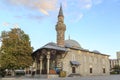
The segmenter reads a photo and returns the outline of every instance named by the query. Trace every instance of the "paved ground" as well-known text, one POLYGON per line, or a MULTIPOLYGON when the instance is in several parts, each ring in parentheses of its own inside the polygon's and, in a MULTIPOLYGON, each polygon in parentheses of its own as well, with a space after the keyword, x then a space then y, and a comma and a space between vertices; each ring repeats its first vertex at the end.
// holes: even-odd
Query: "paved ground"
POLYGON ((46 79, 42 79, 35 77, 30 77, 32 78, 28 77, 10 77, 0 78, 0 80, 120 80, 120 75, 112 75, 108 76, 94 76, 80 77, 72 77, 60 78, 46 79))

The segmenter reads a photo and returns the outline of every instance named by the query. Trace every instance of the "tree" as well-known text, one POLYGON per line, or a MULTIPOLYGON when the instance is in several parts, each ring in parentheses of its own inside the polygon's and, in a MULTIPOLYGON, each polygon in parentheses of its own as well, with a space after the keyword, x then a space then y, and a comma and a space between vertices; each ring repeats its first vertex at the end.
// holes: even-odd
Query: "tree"
POLYGON ((113 72, 113 73, 120 74, 120 66, 118 65, 116 65, 112 68, 113 72))
POLYGON ((32 64, 32 59, 31 54, 33 50, 33 48, 31 46, 30 40, 28 35, 24 33, 24 31, 19 28, 14 28, 12 29, 10 30, 12 31, 3 31, 1 35, 2 40, 1 51, 0 50, 1 57, 0 61, 2 68, 9 69, 18 69, 28 67, 32 64))

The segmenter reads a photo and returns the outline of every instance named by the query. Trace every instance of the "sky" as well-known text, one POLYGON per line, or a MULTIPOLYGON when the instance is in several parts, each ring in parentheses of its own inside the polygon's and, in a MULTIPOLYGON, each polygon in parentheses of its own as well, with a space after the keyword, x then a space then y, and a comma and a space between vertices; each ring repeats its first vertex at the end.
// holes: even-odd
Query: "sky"
POLYGON ((29 35, 31 43, 35 50, 50 42, 56 42, 56 35, 55 26, 57 23, 57 18, 60 6, 61 3, 62 5, 64 17, 64 22, 66 25, 65 39, 67 40, 70 35, 71 39, 75 40, 80 43, 81 47, 85 49, 89 49, 91 51, 96 50, 104 54, 106 54, 110 55, 111 60, 112 59, 116 58, 116 52, 120 51, 120 0, 0 0, 0 33, 3 31, 10 31, 11 28, 19 27, 20 28, 27 34, 29 35))

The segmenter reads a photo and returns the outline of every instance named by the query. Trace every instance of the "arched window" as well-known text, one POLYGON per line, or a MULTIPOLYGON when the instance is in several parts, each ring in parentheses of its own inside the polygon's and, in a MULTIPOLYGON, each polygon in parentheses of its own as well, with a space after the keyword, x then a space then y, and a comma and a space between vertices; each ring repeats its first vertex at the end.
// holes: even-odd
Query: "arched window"
POLYGON ((90 67, 90 73, 93 73, 93 69, 91 64, 90 67))
POLYGON ((106 73, 106 71, 104 67, 103 69, 103 73, 106 73))
POLYGON ((74 67, 72 67, 72 73, 76 73, 76 68, 74 67))
POLYGON ((72 61, 73 61, 77 60, 75 58, 75 54, 72 54, 72 61))
POLYGON ((90 69, 90 73, 94 72, 93 71, 91 67, 90 69))

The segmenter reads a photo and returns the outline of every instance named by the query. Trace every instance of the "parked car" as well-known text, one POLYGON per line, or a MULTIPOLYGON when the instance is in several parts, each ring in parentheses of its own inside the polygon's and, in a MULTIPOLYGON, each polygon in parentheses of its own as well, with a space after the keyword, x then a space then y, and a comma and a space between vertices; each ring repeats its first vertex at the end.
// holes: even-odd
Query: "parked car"
POLYGON ((15 70, 16 77, 17 76, 21 76, 25 75, 25 71, 23 70, 15 70))

